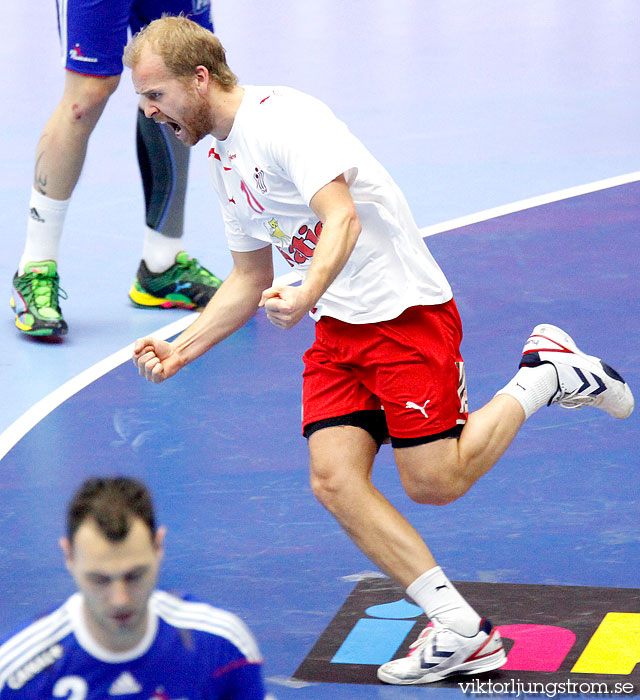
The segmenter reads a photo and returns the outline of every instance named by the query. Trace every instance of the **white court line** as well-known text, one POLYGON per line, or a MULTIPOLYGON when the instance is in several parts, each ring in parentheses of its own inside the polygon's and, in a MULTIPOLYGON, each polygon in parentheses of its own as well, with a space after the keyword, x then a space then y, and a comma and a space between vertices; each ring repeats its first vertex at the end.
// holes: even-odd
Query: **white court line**
POLYGON ((560 190, 492 208, 437 224, 421 228, 420 232, 426 237, 439 233, 452 230, 527 209, 602 190, 634 182, 640 181, 640 170, 630 173, 560 190))
MULTIPOLYGON (((23 436, 59 405, 89 384, 131 358, 133 348, 131 344, 102 360, 70 380, 38 402, 0 434, 0 461, 23 436)), ((525 199, 440 223, 420 228, 421 234, 426 237, 542 205, 634 182, 640 181, 640 171, 626 174, 525 199)), ((195 319, 192 313, 152 333, 154 337, 165 339, 182 331, 195 319)), ((275 279, 273 284, 288 285, 300 280, 299 276, 294 273, 287 273, 275 279)))

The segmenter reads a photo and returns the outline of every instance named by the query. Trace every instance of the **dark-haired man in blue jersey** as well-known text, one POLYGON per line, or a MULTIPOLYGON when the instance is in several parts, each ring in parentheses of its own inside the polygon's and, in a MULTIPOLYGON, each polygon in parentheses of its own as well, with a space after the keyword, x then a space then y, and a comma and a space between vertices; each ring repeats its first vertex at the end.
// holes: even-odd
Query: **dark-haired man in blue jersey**
POLYGON ((69 698, 75 700, 101 700, 113 696, 129 696, 153 700, 265 700, 265 692, 261 674, 261 655, 251 632, 237 616, 204 603, 186 600, 155 588, 163 550, 165 527, 157 527, 150 495, 144 485, 134 479, 120 478, 91 478, 76 493, 68 509, 66 536, 59 539, 67 566, 79 589, 61 606, 27 626, 0 645, 0 700, 42 700, 46 698, 69 698))

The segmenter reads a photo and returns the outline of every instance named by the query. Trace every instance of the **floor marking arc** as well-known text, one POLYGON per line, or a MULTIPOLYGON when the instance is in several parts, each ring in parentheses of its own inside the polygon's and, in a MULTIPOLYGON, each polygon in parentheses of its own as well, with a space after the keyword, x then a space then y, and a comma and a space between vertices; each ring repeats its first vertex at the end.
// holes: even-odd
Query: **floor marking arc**
MULTIPOLYGON (((32 406, 0 434, 0 461, 13 448, 18 441, 51 412, 69 398, 110 371, 130 360, 133 352, 133 342, 88 368, 66 382, 32 406)), ((189 314, 149 334, 155 338, 166 339, 179 333, 194 321, 197 314, 189 314)))

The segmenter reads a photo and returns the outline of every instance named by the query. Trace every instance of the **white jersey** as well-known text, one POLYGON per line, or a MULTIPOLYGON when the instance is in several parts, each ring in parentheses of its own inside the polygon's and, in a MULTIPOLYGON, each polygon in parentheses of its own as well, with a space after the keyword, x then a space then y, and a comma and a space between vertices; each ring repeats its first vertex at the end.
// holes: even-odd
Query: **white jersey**
POLYGON ((311 312, 314 319, 327 315, 349 323, 371 323, 396 318, 409 306, 441 304, 452 298, 450 286, 425 244, 403 195, 388 173, 326 105, 314 98, 291 88, 244 86, 245 92, 228 137, 223 142, 214 138, 209 153, 209 163, 212 180, 221 202, 229 247, 233 251, 253 251, 272 243, 302 279, 309 268, 322 225, 310 207, 311 199, 322 187, 344 173, 357 209, 362 231, 348 262, 311 312))

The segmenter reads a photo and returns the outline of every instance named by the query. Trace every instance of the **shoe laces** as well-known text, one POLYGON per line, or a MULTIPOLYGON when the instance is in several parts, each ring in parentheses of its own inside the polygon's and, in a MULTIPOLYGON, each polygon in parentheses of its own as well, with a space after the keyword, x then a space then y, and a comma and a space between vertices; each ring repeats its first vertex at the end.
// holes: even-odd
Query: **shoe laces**
POLYGON ((186 260, 178 260, 175 265, 176 271, 175 278, 185 278, 191 281, 195 281, 210 285, 219 284, 220 280, 206 268, 198 262, 197 258, 186 258, 186 260))
POLYGON ((438 627, 432 623, 424 628, 415 641, 410 644, 408 655, 409 656, 413 655, 417 651, 425 645, 438 630, 444 628, 438 627))
POLYGON ((34 304, 39 308, 57 308, 59 299, 68 299, 68 294, 59 286, 59 277, 49 275, 42 273, 28 272, 22 276, 26 284, 28 284, 31 291, 34 304))
POLYGON ((562 407, 568 409, 579 409, 585 406, 593 405, 597 403, 597 397, 586 396, 588 397, 571 397, 560 399, 559 404, 562 407))
POLYGON ((568 392, 559 396, 556 401, 561 407, 572 410, 596 404, 598 401, 599 396, 581 396, 577 389, 573 392, 568 392))

